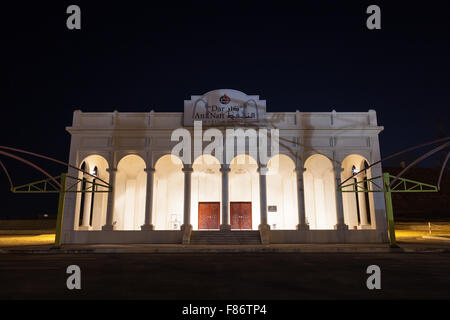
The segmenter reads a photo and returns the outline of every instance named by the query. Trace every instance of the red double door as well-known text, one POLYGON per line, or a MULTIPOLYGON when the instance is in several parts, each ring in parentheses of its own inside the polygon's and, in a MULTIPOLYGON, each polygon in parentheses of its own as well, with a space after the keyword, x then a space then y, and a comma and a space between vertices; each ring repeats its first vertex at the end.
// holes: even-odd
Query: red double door
POLYGON ((220 202, 198 202, 198 229, 219 229, 220 219, 220 202))
POLYGON ((236 230, 237 229, 252 230, 252 209, 251 202, 230 202, 230 212, 231 228, 236 230))
MULTIPOLYGON (((198 230, 219 229, 220 225, 220 202, 198 202, 198 230)), ((231 228, 235 230, 252 230, 252 209, 251 202, 230 202, 230 214, 231 228)))

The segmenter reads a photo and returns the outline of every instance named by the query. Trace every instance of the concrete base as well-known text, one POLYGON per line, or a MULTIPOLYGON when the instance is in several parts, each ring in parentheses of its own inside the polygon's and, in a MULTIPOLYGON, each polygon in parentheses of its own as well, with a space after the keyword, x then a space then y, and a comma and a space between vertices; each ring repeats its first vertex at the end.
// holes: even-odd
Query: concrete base
POLYGON ((220 231, 231 231, 231 225, 227 225, 229 224, 225 225, 221 224, 220 227, 220 231))
POLYGON ((62 239, 64 244, 143 244, 182 244, 183 232, 179 230, 172 230, 164 231, 160 230, 146 231, 117 231, 64 231, 62 239))
POLYGON ((262 225, 261 223, 258 228, 260 233, 261 241, 262 244, 265 245, 269 244, 270 242, 270 227, 268 224, 262 225))
MULTIPOLYGON (((374 230, 342 230, 338 231, 334 230, 270 230, 270 226, 259 226, 259 231, 262 244, 350 244, 388 243, 388 238, 385 233, 374 230)), ((63 231, 63 244, 182 244, 189 244, 192 231, 192 226, 188 226, 187 230, 183 225, 182 230, 147 230, 125 231, 120 230, 112 231, 97 231, 93 230, 89 231, 63 231)), ((222 231, 214 231, 219 234, 222 231)))
POLYGON ((181 229, 183 232, 182 244, 189 244, 190 242, 191 234, 193 229, 192 225, 183 225, 182 224, 181 229))
POLYGON ((88 231, 92 230, 92 227, 90 226, 80 226, 79 225, 78 230, 83 231, 88 231))
POLYGON ((348 225, 342 224, 336 224, 334 227, 335 230, 349 230, 348 225))
POLYGON ((152 231, 154 230, 154 226, 151 224, 145 224, 141 226, 141 230, 144 231, 152 231))
POLYGON ((113 225, 105 225, 103 226, 102 227, 102 231, 112 231, 116 230, 115 226, 113 225))
POLYGON ((387 239, 375 230, 343 230, 339 231, 331 230, 306 230, 302 231, 290 230, 270 230, 270 244, 304 244, 308 243, 315 244, 348 244, 352 243, 356 244, 380 243, 387 243, 387 239))

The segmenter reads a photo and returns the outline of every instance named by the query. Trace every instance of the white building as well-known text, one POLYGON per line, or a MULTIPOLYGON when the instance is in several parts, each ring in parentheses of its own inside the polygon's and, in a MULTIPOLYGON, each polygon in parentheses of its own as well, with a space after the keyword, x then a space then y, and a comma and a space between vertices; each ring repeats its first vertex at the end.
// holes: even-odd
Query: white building
MULTIPOLYGON (((113 186, 112 193, 67 193, 66 199, 62 241, 67 243, 194 243, 199 239, 240 239, 245 242, 244 234, 250 239, 254 236, 263 243, 373 243, 387 242, 387 226, 383 193, 344 193, 337 191, 337 185, 369 164, 380 160, 378 135, 384 128, 377 125, 376 111, 360 112, 266 112, 266 103, 257 96, 248 96, 241 92, 229 89, 212 91, 200 96, 193 96, 185 102, 184 112, 110 113, 85 113, 75 110, 72 126, 67 128, 71 135, 70 164, 92 173, 113 186), (225 129, 279 129, 279 151, 269 155, 270 160, 265 163, 253 148, 239 149, 239 142, 233 147, 234 155, 202 154, 196 151, 206 149, 213 141, 225 144, 226 139, 207 138, 212 134, 225 134, 225 129), (203 139, 202 145, 191 142, 192 154, 187 161, 170 155, 179 141, 171 141, 172 134, 181 128, 187 130, 193 135, 203 139), (202 120, 203 134, 194 130, 194 120, 202 120)), ((362 180, 381 175, 381 166, 377 165, 349 182, 362 180)), ((75 170, 70 170, 68 175, 84 177, 75 170)), ((268 141, 268 149, 272 148, 274 142, 268 141)))

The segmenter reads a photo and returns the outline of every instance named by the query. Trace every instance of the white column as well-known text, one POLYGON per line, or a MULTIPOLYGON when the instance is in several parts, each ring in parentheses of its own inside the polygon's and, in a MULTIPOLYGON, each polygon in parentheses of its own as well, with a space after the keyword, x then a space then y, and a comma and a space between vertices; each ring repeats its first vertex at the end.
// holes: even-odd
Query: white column
POLYGON ((261 165, 258 169, 259 175, 260 197, 260 213, 261 217, 260 218, 261 222, 259 226, 259 230, 260 234, 261 242, 264 246, 270 243, 270 227, 267 222, 267 194, 266 175, 269 169, 265 166, 261 165))
POLYGON ((222 174, 222 224, 221 222, 220 230, 224 231, 228 231, 231 230, 231 226, 228 221, 229 221, 229 174, 230 170, 229 165, 225 164, 222 164, 220 170, 222 174))
POLYGON ((267 221, 267 194, 266 175, 269 169, 265 166, 261 165, 258 169, 259 175, 260 198, 260 222, 261 220, 260 228, 268 226, 267 221))
POLYGON ((192 228, 191 223, 190 225, 191 195, 191 177, 193 170, 191 165, 185 165, 183 169, 182 170, 184 173, 184 216, 182 229, 186 229, 186 227, 188 227, 192 228))
POLYGON ((112 189, 108 194, 107 210, 106 223, 102 228, 102 230, 107 231, 111 231, 115 229, 115 226, 113 225, 114 219, 114 211, 115 189, 115 181, 117 170, 116 168, 108 168, 107 170, 109 173, 109 183, 112 189))
POLYGON ((182 170, 184 173, 184 215, 183 224, 180 228, 183 232, 182 244, 189 244, 190 242, 191 234, 192 230, 192 226, 190 222, 191 198, 191 177, 193 170, 192 165, 184 165, 184 168, 182 170))
POLYGON ((341 182, 341 174, 344 169, 340 167, 340 164, 336 164, 334 168, 335 178, 336 183, 335 184, 336 204, 337 224, 335 225, 335 229, 338 230, 348 230, 348 226, 344 224, 344 217, 343 204, 342 193, 338 188, 341 182))
POLYGON ((303 176, 303 172, 307 170, 302 167, 295 169, 297 177, 297 188, 298 210, 298 218, 299 222, 297 226, 297 230, 309 230, 309 226, 306 222, 306 216, 304 198, 304 187, 303 176))
POLYGON ((92 205, 92 195, 93 181, 92 177, 88 176, 85 179, 86 183, 85 184, 84 193, 84 198, 83 215, 82 224, 79 228, 79 230, 89 230, 91 229, 90 224, 91 213, 92 205))
MULTIPOLYGON (((357 192, 359 207, 360 216, 361 220, 361 228, 363 228, 363 229, 368 227, 367 211, 366 202, 366 197, 365 192, 357 192)), ((364 188, 364 178, 358 177, 357 178, 358 186, 357 190, 363 190, 364 188)))
POLYGON ((141 226, 141 230, 154 230, 154 225, 152 224, 152 220, 153 198, 153 181, 155 169, 153 168, 146 168, 145 170, 147 173, 147 189, 146 196, 145 217, 145 221, 144 225, 141 226))

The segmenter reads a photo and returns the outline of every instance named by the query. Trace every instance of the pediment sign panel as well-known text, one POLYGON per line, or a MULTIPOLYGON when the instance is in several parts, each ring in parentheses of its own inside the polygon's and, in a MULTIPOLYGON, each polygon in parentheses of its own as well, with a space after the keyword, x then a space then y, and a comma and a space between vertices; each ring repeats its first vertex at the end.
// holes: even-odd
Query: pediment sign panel
POLYGON ((206 126, 223 125, 244 125, 253 123, 258 124, 265 119, 266 107, 266 100, 259 100, 259 96, 246 95, 245 93, 236 90, 226 89, 222 89, 209 92, 201 96, 191 96, 191 100, 184 100, 184 126, 193 126, 195 121, 202 121, 202 125, 206 126))

